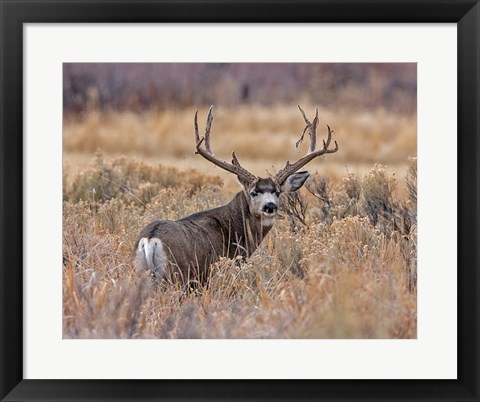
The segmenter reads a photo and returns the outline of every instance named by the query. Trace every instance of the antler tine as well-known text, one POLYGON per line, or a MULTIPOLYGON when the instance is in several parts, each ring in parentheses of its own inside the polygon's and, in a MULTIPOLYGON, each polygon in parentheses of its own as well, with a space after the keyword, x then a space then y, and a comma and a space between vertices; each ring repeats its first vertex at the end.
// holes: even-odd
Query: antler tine
POLYGON ((297 105, 297 106, 301 113, 304 119, 307 124, 307 126, 311 124, 304 111, 303 110, 300 105, 297 105))
POLYGON ((211 105, 208 111, 206 122, 205 133, 205 148, 206 148, 208 152, 212 153, 210 146, 210 132, 213 119, 213 110, 214 106, 212 105, 211 105))
POLYGON ((275 179, 280 185, 292 174, 297 171, 318 156, 328 153, 335 153, 338 149, 338 145, 335 140, 335 149, 329 149, 332 137, 333 130, 327 124, 328 132, 327 141, 323 140, 323 145, 322 149, 316 151, 316 129, 318 125, 318 108, 316 108, 315 118, 311 123, 308 118, 307 118, 302 108, 298 104, 298 107, 307 125, 303 131, 301 136, 296 145, 296 149, 303 140, 304 134, 308 130, 310 138, 310 142, 309 149, 306 155, 293 164, 287 161, 286 166, 275 175, 275 179))
POLYGON ((316 112, 315 117, 312 123, 309 128, 310 139, 310 143, 309 152, 310 153, 314 152, 316 148, 316 139, 317 141, 316 131, 318 124, 318 108, 316 108, 316 112))
POLYGON ((323 141, 323 147, 324 149, 328 149, 329 146, 332 138, 332 133, 334 132, 327 123, 328 135, 327 134, 327 139, 326 143, 325 140, 321 140, 323 141))
POLYGON ((214 106, 211 105, 208 111, 206 122, 205 132, 204 137, 200 138, 199 136, 198 123, 198 109, 195 113, 194 120, 194 127, 196 143, 196 147, 197 151, 204 140, 205 142, 205 147, 208 152, 212 153, 210 146, 210 132, 213 119, 213 110, 214 106))
POLYGON ((303 140, 305 134, 308 129, 309 132, 310 140, 309 151, 307 152, 314 152, 316 147, 316 129, 318 125, 318 108, 316 108, 316 113, 313 122, 310 122, 302 108, 298 105, 297 105, 306 123, 306 125, 302 133, 300 138, 295 145, 297 150, 303 140))
POLYGON ((202 140, 200 139, 198 129, 198 109, 195 113, 194 118, 194 127, 196 144, 197 151, 199 146, 203 140, 203 137, 202 140))
POLYGON ((198 128, 198 111, 196 111, 194 119, 194 125, 196 144, 196 154, 199 154, 212 163, 236 175, 246 181, 252 181, 256 180, 256 176, 255 176, 241 166, 234 152, 232 154, 232 164, 227 163, 214 155, 210 146, 210 133, 213 120, 213 104, 209 109, 206 121, 205 134, 202 138, 200 138, 198 128), (201 146, 204 141, 205 143, 204 147, 201 146))

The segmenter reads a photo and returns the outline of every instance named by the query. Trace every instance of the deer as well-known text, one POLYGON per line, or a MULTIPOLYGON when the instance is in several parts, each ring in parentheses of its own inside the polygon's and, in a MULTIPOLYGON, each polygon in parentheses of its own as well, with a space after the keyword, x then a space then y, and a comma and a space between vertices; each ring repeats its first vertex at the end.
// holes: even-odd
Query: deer
POLYGON ((272 228, 278 216, 279 197, 285 192, 293 192, 299 190, 310 176, 309 171, 298 171, 315 158, 338 151, 338 143, 334 141, 335 147, 330 147, 333 130, 327 125, 328 133, 322 147, 316 149, 317 138, 318 112, 317 107, 314 119, 310 122, 302 108, 298 106, 306 125, 299 140, 295 144, 297 149, 308 131, 310 141, 307 153, 293 164, 287 161, 285 167, 273 176, 259 177, 242 167, 233 150, 230 164, 215 155, 212 151, 210 141, 210 133, 213 120, 213 104, 208 110, 204 135, 200 138, 198 126, 198 111, 194 115, 195 152, 213 164, 237 176, 241 189, 228 204, 214 208, 198 212, 175 221, 165 220, 155 220, 143 228, 138 236, 134 248, 134 254, 137 266, 151 273, 157 280, 169 282, 179 281, 185 285, 196 281, 206 285, 210 274, 210 266, 224 257, 231 259, 244 260, 250 257, 260 245, 272 228))

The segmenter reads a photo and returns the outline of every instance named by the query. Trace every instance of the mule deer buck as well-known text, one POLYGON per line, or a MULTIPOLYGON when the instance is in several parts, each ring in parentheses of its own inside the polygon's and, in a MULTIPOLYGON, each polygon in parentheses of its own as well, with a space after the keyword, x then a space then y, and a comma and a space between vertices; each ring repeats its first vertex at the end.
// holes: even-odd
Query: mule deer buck
POLYGON ((293 164, 288 163, 273 177, 262 178, 254 175, 241 166, 233 151, 231 164, 224 161, 213 154, 210 144, 210 132, 213 119, 213 105, 208 112, 204 137, 200 138, 198 129, 197 112, 195 113, 194 124, 196 144, 196 152, 215 165, 237 176, 239 182, 242 188, 227 205, 196 213, 176 221, 157 220, 147 225, 140 233, 135 246, 136 262, 139 266, 150 271, 158 280, 179 281, 184 284, 194 281, 207 283, 210 265, 223 257, 234 258, 238 257, 247 258, 256 250, 272 227, 275 221, 280 194, 284 192, 292 192, 298 190, 310 175, 307 171, 298 171, 313 159, 325 154, 336 152, 339 148, 335 140, 335 148, 330 148, 333 132, 328 125, 328 135, 321 148, 316 151, 316 130, 318 123, 318 108, 312 123, 306 116, 303 110, 298 106, 307 125, 295 147, 298 147, 307 131, 310 137, 310 145, 306 155, 293 164))

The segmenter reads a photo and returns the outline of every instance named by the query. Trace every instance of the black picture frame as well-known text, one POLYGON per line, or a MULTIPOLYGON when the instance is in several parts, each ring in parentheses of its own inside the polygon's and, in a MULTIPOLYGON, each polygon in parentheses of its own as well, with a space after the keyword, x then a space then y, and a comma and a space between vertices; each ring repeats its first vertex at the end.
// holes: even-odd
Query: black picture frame
POLYGON ((479 85, 480 65, 480 0, 357 0, 270 0, 251 1, 245 0, 116 0, 82 0, 66 1, 44 0, 0 0, 1 25, 0 64, 1 71, 0 200, 1 239, 0 244, 0 293, 1 311, 0 346, 0 400, 5 401, 81 401, 179 400, 192 401, 236 401, 377 400, 406 400, 479 401, 479 250, 479 133, 480 123, 479 85), (84 22, 119 23, 174 22, 212 22, 235 23, 241 22, 296 23, 328 22, 439 23, 456 23, 458 30, 458 294, 458 380, 292 380, 288 381, 262 380, 31 380, 23 379, 23 179, 23 23, 42 23, 77 23, 84 22))

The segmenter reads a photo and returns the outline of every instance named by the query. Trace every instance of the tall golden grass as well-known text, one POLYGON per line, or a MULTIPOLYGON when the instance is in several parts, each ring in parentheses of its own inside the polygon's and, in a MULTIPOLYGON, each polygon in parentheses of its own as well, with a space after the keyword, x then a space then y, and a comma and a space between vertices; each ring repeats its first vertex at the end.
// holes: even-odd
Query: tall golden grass
MULTIPOLYGON (((67 117, 64 123, 64 153, 82 152, 91 154, 100 148, 106 153, 115 154, 135 154, 143 157, 166 158, 192 158, 194 149, 193 128, 194 108, 147 111, 143 113, 123 112, 101 112, 93 109, 81 117, 67 117)), ((335 131, 335 137, 341 145, 341 152, 335 154, 334 162, 342 164, 372 163, 393 164, 403 164, 409 156, 416 156, 416 115, 393 113, 381 108, 367 111, 359 110, 319 108, 318 138, 327 135, 326 124, 330 125, 335 131)), ((303 119, 295 105, 266 107, 255 105, 246 105, 234 108, 217 107, 214 112, 214 119, 212 131, 213 145, 217 154, 229 156, 234 149, 237 155, 248 160, 259 160, 264 163, 263 169, 270 168, 268 162, 280 162, 298 157, 294 145, 304 127, 303 119)), ((308 116, 314 114, 315 105, 302 105, 308 116)), ((199 109, 199 122, 206 116, 207 108, 203 107, 199 109)), ((305 143, 301 148, 302 153, 308 147, 305 143)))
MULTIPOLYGON (((194 291, 187 291, 178 285, 157 285, 146 272, 137 272, 132 263, 133 246, 139 230, 153 219, 176 219, 191 213, 223 204, 232 197, 234 192, 224 187, 218 177, 205 175, 195 170, 186 171, 164 166, 153 165, 127 157, 113 159, 98 153, 87 167, 64 173, 63 298, 63 335, 67 338, 416 338, 416 159, 410 160, 406 176, 399 179, 377 164, 364 174, 347 173, 343 180, 330 181, 324 176, 314 176, 300 195, 282 195, 282 219, 277 223, 255 254, 243 264, 223 258, 211 267, 209 285, 194 291)), ((176 111, 163 116, 152 115, 140 117, 127 114, 116 116, 88 115, 85 121, 67 122, 65 128, 65 160, 72 151, 91 151, 100 146, 111 152, 131 151, 128 141, 122 139, 122 132, 132 141, 135 152, 170 152, 157 137, 163 135, 163 139, 179 152, 192 152, 191 128, 186 120, 178 117, 184 113, 191 118, 191 111, 176 111), (150 127, 150 132, 142 135, 142 127, 150 127), (92 132, 102 133, 94 140, 92 132), (172 130, 178 133, 178 145, 172 130)), ((302 126, 288 127, 289 115, 272 119, 270 115, 253 113, 251 118, 236 116, 237 125, 219 109, 213 145, 219 154, 243 145, 243 152, 256 153, 255 146, 269 150, 273 158, 280 158, 283 148, 277 144, 292 141, 302 126), (259 134, 255 142, 241 140, 235 133, 250 130, 253 141, 255 127, 259 134), (259 120, 284 134, 263 134, 259 120), (266 135, 273 143, 272 148, 257 140, 266 135), (247 129, 239 121, 251 121, 247 129)), ((363 140, 357 139, 358 150, 348 145, 349 137, 335 126, 341 148, 367 160, 373 146, 367 140, 367 129, 363 140)), ((396 138, 394 143, 403 143, 394 159, 406 158, 415 148, 407 140, 396 138)), ((388 147, 383 146, 381 155, 387 159, 388 147)), ((411 118, 405 118, 405 125, 412 129, 411 118)), ((387 135, 378 133, 372 128, 374 138, 387 135)))
MULTIPOLYGON (((408 158, 416 155, 416 115, 399 114, 379 108, 375 110, 320 109, 319 140, 327 123, 333 128, 341 151, 308 165, 310 172, 321 171, 310 179, 300 193, 282 195, 282 219, 277 223, 255 254, 243 264, 223 258, 211 268, 209 286, 188 293, 178 285, 159 286, 144 272, 137 272, 132 263, 133 246, 139 230, 153 219, 175 219, 226 203, 239 188, 235 178, 194 155, 193 124, 194 108, 139 113, 90 110, 84 115, 67 117, 64 122, 64 148, 63 333, 66 338, 416 338, 416 160, 408 158)), ((287 160, 300 157, 294 146, 304 126, 296 106, 263 107, 246 105, 234 109, 216 108, 212 132, 212 145, 215 153, 226 159, 234 149, 244 165, 255 174, 263 175, 281 168, 287 160)), ((198 116, 206 116, 206 108, 200 108, 198 116)), ((304 104, 309 115, 315 107, 304 104)), ((306 152, 304 143, 299 152, 306 152)))

